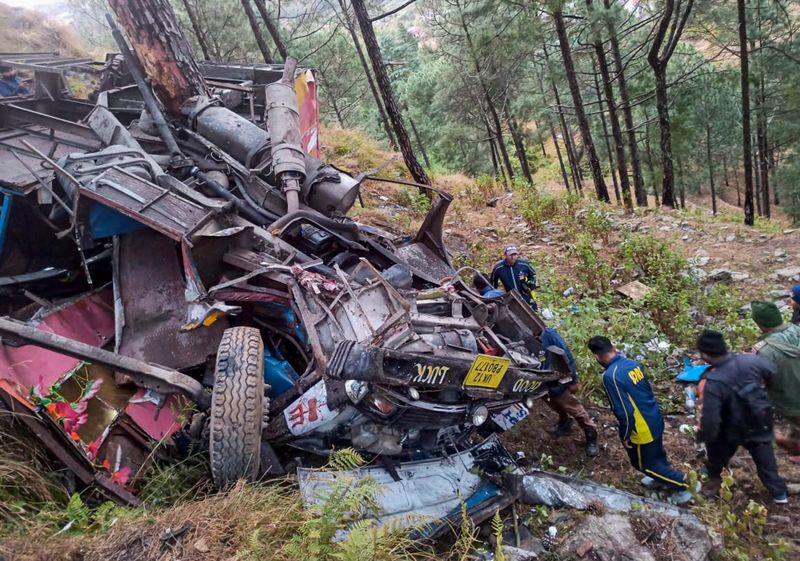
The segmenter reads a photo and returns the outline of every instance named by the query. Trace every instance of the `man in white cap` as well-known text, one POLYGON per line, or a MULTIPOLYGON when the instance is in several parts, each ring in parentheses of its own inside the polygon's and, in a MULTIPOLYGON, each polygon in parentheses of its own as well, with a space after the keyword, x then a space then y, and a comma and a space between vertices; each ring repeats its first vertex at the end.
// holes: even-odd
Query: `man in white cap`
POLYGON ((500 282, 507 292, 517 290, 522 298, 531 306, 533 310, 537 310, 536 297, 536 272, 526 259, 520 258, 516 245, 508 245, 504 252, 504 259, 494 265, 491 275, 491 285, 497 287, 500 282))

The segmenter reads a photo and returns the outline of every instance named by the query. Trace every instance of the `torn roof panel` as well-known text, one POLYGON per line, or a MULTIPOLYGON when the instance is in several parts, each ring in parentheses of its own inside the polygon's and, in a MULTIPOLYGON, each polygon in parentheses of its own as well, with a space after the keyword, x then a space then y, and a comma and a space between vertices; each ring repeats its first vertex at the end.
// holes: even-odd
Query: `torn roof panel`
MULTIPOLYGON (((45 315, 38 324, 37 328, 73 339, 93 346, 102 347, 114 336, 114 315, 111 289, 107 288, 84 296, 45 315)), ((78 365, 80 360, 32 345, 13 347, 6 345, 0 345, 0 376, 23 388, 27 391, 36 385, 46 388, 54 384, 78 365)))

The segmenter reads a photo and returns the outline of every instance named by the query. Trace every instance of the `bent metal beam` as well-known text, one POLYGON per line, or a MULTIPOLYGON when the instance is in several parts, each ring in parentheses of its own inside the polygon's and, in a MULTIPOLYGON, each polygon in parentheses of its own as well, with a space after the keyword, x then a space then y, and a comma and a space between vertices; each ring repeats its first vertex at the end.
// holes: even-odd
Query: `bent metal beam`
POLYGON ((210 409, 210 396, 204 389, 200 382, 180 372, 107 351, 75 340, 38 329, 24 323, 4 317, 0 317, 0 336, 7 338, 5 344, 11 344, 19 340, 62 354, 108 367, 128 375, 134 383, 161 393, 179 393, 193 400, 202 410, 210 409))

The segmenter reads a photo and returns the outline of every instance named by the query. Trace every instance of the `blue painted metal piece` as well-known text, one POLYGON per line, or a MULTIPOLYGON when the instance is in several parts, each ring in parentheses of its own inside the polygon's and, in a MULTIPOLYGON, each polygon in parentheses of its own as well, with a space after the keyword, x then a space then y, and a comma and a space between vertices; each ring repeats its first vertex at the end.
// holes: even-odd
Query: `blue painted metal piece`
POLYGON ((5 235, 10 218, 12 203, 12 195, 4 191, 2 195, 3 197, 2 204, 0 207, 0 255, 2 255, 5 241, 5 235))
POLYGON ((703 375, 710 365, 706 364, 698 365, 692 365, 688 358, 684 358, 684 369, 676 377, 676 381, 690 383, 696 383, 700 381, 703 375))
POLYGON ((292 308, 284 305, 272 303, 264 303, 263 306, 271 309, 277 312, 281 318, 278 321, 282 322, 282 330, 294 336, 297 341, 307 350, 309 347, 308 337, 304 328, 297 318, 292 308))
POLYGON ((89 213, 90 232, 92 239, 99 239, 131 232, 145 228, 146 226, 139 222, 105 205, 98 203, 92 203, 89 213))
POLYGON ((264 382, 270 386, 268 398, 276 398, 293 388, 296 382, 299 378, 298 374, 288 362, 274 355, 265 346, 264 355, 264 382))

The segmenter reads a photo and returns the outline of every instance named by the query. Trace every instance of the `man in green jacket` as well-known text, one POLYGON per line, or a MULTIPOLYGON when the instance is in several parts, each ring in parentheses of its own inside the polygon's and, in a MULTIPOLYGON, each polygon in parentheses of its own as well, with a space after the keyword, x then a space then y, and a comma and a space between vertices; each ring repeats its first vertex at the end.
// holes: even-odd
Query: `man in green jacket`
POLYGON ((767 391, 777 413, 788 420, 790 427, 790 434, 776 436, 776 443, 789 452, 791 462, 800 463, 800 326, 792 324, 785 324, 781 313, 775 304, 768 302, 755 301, 751 303, 752 317, 761 330, 763 335, 753 349, 755 353, 777 364, 777 373, 767 387, 767 391))

